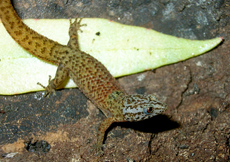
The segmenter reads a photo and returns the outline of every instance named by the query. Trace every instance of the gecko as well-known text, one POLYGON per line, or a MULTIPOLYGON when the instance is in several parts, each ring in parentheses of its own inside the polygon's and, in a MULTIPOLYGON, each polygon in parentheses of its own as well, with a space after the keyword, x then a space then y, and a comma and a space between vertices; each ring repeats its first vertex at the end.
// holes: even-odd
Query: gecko
POLYGON ((157 99, 154 95, 128 94, 125 91, 102 63, 90 55, 80 50, 78 42, 78 31, 82 31, 80 28, 87 24, 81 24, 81 20, 75 19, 74 23, 70 21, 69 35, 70 39, 67 45, 63 45, 44 36, 38 33, 24 24, 14 9, 11 3, 11 0, 0 0, 0 18, 5 28, 11 37, 22 47, 31 54, 43 60, 58 65, 57 70, 54 78, 49 77, 49 82, 46 87, 39 83, 46 91, 46 96, 56 92, 55 91, 63 82, 68 76, 72 79, 84 95, 88 98, 108 117, 101 122, 98 128, 96 147, 97 154, 103 154, 103 144, 105 136, 105 132, 113 122, 136 122, 150 118, 163 112, 167 109, 167 105, 157 99))

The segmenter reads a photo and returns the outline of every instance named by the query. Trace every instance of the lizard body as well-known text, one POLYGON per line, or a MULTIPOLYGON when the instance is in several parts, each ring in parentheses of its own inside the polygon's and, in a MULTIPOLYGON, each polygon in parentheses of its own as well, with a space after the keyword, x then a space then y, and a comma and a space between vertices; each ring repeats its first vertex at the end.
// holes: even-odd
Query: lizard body
POLYGON ((58 65, 57 71, 54 79, 50 80, 48 86, 44 87, 47 94, 54 92, 57 87, 69 76, 75 82, 78 87, 107 117, 104 121, 102 121, 98 129, 97 140, 97 149, 102 152, 102 146, 105 132, 110 125, 114 122, 137 121, 147 119, 160 113, 165 111, 167 108, 166 104, 159 101, 152 95, 128 95, 120 86, 114 77, 109 72, 103 64, 88 54, 79 50, 77 31, 84 25, 80 25, 81 20, 71 23, 69 33, 70 39, 67 45, 62 45, 39 34, 24 24, 15 11, 10 1, 11 0, 0 0, 0 16, 3 24, 8 32, 15 41, 30 53, 48 62, 58 65))

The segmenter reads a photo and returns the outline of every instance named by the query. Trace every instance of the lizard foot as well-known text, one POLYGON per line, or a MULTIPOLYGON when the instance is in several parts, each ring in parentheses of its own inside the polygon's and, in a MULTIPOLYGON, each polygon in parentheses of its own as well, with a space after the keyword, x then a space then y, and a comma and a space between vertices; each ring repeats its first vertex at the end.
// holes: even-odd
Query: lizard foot
POLYGON ((96 150, 96 155, 99 156, 103 156, 104 155, 103 146, 105 145, 100 144, 96 144, 94 145, 93 146, 93 150, 96 150))
POLYGON ((45 86, 38 82, 37 84, 44 88, 46 91, 45 95, 44 96, 44 97, 48 96, 49 97, 52 92, 55 96, 56 95, 54 86, 53 85, 50 74, 49 76, 49 79, 48 84, 49 82, 48 86, 45 86))
POLYGON ((81 24, 82 18, 79 18, 79 21, 78 19, 74 19, 76 20, 72 23, 70 19, 70 28, 75 29, 74 31, 78 31, 79 29, 80 32, 84 32, 80 29, 82 26, 87 26, 87 24, 81 24))

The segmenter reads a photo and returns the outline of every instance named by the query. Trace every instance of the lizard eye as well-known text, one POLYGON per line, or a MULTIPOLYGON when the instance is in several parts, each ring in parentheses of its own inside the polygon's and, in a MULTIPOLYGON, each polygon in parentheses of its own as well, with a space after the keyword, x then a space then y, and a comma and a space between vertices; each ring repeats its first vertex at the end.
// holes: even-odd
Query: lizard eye
POLYGON ((154 108, 155 107, 149 106, 151 107, 148 107, 143 110, 145 114, 149 115, 150 114, 153 112, 154 108))
POLYGON ((149 107, 148 109, 147 107, 147 112, 150 113, 152 113, 153 109, 153 107, 149 107))

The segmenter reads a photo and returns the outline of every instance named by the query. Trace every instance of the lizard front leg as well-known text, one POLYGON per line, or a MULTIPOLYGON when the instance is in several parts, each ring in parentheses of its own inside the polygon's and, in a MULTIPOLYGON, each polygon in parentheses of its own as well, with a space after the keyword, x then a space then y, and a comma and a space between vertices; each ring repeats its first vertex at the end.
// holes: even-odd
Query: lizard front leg
POLYGON ((109 128, 112 123, 116 122, 116 119, 114 117, 110 117, 108 118, 103 120, 100 124, 98 129, 97 138, 97 142, 96 147, 97 155, 101 154, 102 156, 103 154, 103 143, 105 135, 106 130, 109 128))
POLYGON ((61 64, 59 64, 59 65, 56 72, 55 77, 55 78, 51 80, 51 76, 49 76, 49 82, 48 86, 45 87, 45 86, 38 82, 37 84, 43 87, 46 91, 46 92, 45 96, 49 95, 48 96, 52 93, 56 94, 55 93, 55 89, 63 83, 67 77, 69 73, 69 71, 61 64))

